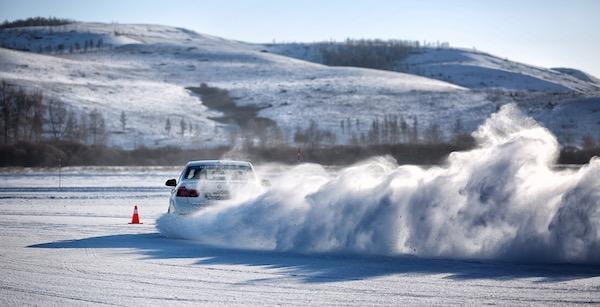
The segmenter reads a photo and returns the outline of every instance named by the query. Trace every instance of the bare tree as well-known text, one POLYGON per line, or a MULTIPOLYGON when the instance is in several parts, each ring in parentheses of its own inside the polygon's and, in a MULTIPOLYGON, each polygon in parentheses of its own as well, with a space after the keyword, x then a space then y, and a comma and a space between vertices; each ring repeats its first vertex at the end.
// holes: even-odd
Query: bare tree
POLYGON ((84 143, 84 144, 88 144, 89 140, 89 114, 85 113, 86 112, 81 112, 80 115, 79 125, 77 131, 78 131, 77 135, 77 139, 84 143))
POLYGON ((0 104, 2 115, 3 122, 3 126, 4 142, 5 144, 9 142, 9 138, 10 118, 11 120, 13 106, 12 105, 12 94, 9 85, 6 81, 2 80, 0 84, 0 104))
POLYGON ((125 132, 126 128, 127 119, 126 115, 124 111, 122 111, 120 116, 120 120, 122 131, 125 132))
POLYGON ((80 128, 77 120, 77 116, 75 112, 73 110, 69 110, 65 126, 64 135, 64 139, 74 142, 80 139, 79 134, 80 128))
POLYGON ((453 134, 455 137, 463 133, 463 126, 461 118, 457 118, 453 127, 453 134))
POLYGON ((165 127, 165 131, 168 133, 166 134, 170 134, 172 126, 171 127, 171 123, 170 118, 167 118, 166 120, 165 127))
POLYGON ((185 133, 186 129, 186 126, 187 128, 185 120, 182 118, 180 121, 180 133, 182 137, 185 133))
POLYGON ((103 115, 95 108, 89 115, 89 124, 88 128, 90 135, 92 139, 92 145, 101 145, 105 144, 106 140, 106 132, 105 121, 103 115))
POLYGON ((262 135, 259 135, 259 142, 260 146, 268 148, 274 148, 285 144, 284 135, 283 131, 278 125, 274 124, 275 125, 267 125, 263 131, 262 130, 262 135))
POLYGON ((597 145, 592 135, 588 133, 582 137, 582 148, 587 150, 590 149, 596 148, 597 145))
POLYGON ((43 96, 41 92, 28 93, 26 101, 26 105, 24 109, 24 123, 23 127, 24 131, 23 133, 24 137, 27 141, 38 141, 41 139, 41 135, 43 131, 43 114, 44 110, 42 102, 43 100, 43 96))
POLYGON ((419 128, 418 119, 415 115, 413 119, 413 121, 412 130, 411 128, 409 142, 415 144, 419 142, 419 128))
POLYGON ((376 118, 371 122, 371 127, 368 133, 369 143, 372 144, 380 144, 381 140, 380 122, 378 118, 376 118))
POLYGON ((442 135, 439 124, 435 123, 431 123, 427 130, 425 132, 425 137, 426 141, 430 144, 437 144, 441 143, 443 138, 442 135))
POLYGON ((324 129, 320 129, 317 123, 314 119, 311 119, 308 127, 304 130, 297 128, 294 137, 294 141, 299 144, 307 145, 312 149, 319 147, 323 144, 327 144, 332 145, 336 143, 336 135, 329 131, 324 129))
POLYGON ((47 106, 48 112, 48 118, 52 135, 53 135, 54 139, 60 139, 63 135, 67 117, 67 110, 63 101, 54 99, 50 99, 47 106))
POLYGON ((75 113, 72 109, 67 112, 67 117, 64 130, 63 137, 64 140, 69 140, 71 141, 76 140, 78 131, 77 122, 77 118, 75 113))
POLYGON ((410 137, 409 136, 409 128, 408 124, 405 120, 403 116, 401 116, 400 119, 399 127, 400 131, 400 138, 402 142, 408 142, 410 137))
POLYGON ((22 128, 22 123, 21 121, 25 119, 25 114, 29 106, 27 94, 23 88, 20 88, 14 92, 13 91, 14 97, 14 113, 12 125, 13 135, 13 140, 18 141, 22 133, 19 132, 24 132, 22 128))

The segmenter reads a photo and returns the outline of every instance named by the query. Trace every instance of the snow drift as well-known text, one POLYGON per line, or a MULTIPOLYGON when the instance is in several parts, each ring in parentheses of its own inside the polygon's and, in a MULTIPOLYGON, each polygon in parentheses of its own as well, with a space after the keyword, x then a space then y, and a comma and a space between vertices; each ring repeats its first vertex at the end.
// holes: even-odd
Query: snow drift
POLYGON ((377 158, 342 170, 336 174, 329 173, 320 166, 308 164, 298 166, 278 178, 272 188, 250 199, 208 209, 187 217, 164 215, 157 220, 157 229, 166 236, 197 240, 206 243, 241 248, 264 249, 309 253, 323 252, 393 255, 397 254, 464 259, 490 259, 544 262, 600 263, 600 159, 595 158, 578 170, 556 170, 553 165, 559 153, 558 141, 550 132, 522 113, 513 105, 506 105, 483 124, 474 134, 479 146, 472 151, 451 153, 445 166, 426 169, 409 165, 399 166, 389 158, 377 158))

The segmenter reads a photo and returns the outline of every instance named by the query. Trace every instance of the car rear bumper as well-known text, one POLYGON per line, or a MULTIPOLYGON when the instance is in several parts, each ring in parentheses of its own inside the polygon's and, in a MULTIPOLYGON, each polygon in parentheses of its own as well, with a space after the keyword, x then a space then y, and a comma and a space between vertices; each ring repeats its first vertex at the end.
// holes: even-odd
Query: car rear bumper
POLYGON ((201 201, 203 202, 198 201, 196 202, 192 201, 188 201, 186 202, 176 202, 174 205, 174 209, 169 213, 173 213, 181 215, 187 215, 192 214, 201 210, 201 209, 215 205, 218 202, 212 201, 201 201))

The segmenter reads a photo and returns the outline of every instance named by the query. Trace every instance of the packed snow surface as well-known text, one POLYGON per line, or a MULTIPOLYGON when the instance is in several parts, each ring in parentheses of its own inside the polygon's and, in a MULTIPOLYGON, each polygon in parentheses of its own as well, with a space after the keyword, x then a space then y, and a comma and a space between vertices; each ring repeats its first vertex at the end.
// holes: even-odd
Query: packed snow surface
POLYGON ((471 152, 454 153, 445 166, 425 168, 397 164, 382 157, 341 170, 314 165, 257 165, 257 174, 272 181, 273 187, 242 201, 212 207, 193 216, 181 217, 165 215, 170 189, 164 186, 164 180, 177 177, 181 167, 69 168, 34 170, 4 169, 0 175, 0 306, 25 305, 303 305, 545 305, 600 304, 599 228, 600 184, 600 160, 596 159, 577 169, 557 170, 553 163, 558 148, 554 136, 510 105, 491 117, 476 133, 480 146, 471 152), (128 225, 134 205, 138 205, 142 225, 128 225))
POLYGON ((460 259, 516 260, 527 262, 559 262, 600 264, 600 159, 594 158, 586 165, 577 170, 553 170, 559 151, 558 141, 550 132, 525 115, 514 105, 507 105, 493 115, 474 133, 479 145, 475 150, 452 153, 445 165, 426 169, 409 165, 398 165, 388 159, 375 159, 343 170, 333 176, 318 165, 301 165, 287 172, 275 181, 274 187, 252 199, 207 209, 192 216, 165 215, 158 220, 158 229, 167 236, 192 239, 207 243, 231 247, 314 253, 326 252, 389 255, 408 254, 425 257, 460 259))

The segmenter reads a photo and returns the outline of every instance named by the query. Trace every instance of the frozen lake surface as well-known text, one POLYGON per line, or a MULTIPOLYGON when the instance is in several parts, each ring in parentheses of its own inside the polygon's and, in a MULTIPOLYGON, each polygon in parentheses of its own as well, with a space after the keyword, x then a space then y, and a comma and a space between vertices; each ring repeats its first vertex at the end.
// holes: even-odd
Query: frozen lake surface
POLYGON ((427 259, 410 256, 378 256, 323 254, 304 254, 215 247, 194 242, 163 237, 155 228, 155 220, 166 211, 169 191, 164 185, 164 180, 178 176, 179 168, 164 167, 160 168, 63 168, 59 184, 57 170, 3 170, 0 177, 0 305, 142 305, 387 305, 413 304, 424 305, 557 305, 600 304, 600 267, 585 265, 555 265, 427 259), (142 225, 128 225, 134 204, 139 206, 142 225))

